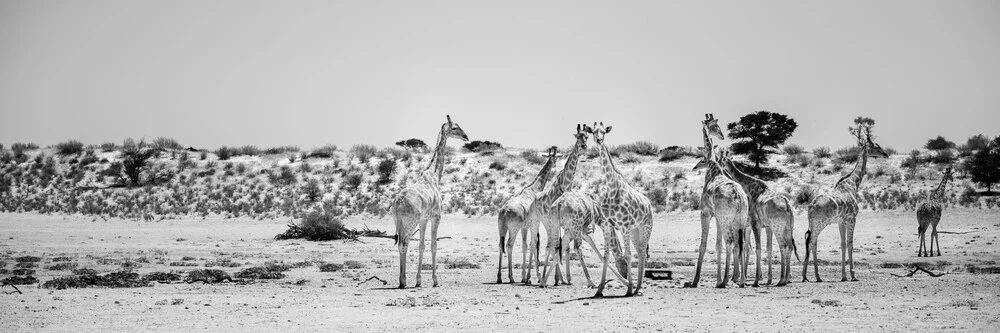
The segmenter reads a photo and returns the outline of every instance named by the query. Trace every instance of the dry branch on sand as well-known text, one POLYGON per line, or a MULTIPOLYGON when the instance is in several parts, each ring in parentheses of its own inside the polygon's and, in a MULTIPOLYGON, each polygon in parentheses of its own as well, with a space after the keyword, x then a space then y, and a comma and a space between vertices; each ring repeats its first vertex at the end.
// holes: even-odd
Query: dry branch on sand
POLYGON ((912 277, 916 272, 921 271, 926 273, 932 277, 939 277, 944 275, 948 273, 934 273, 918 265, 914 265, 913 270, 909 273, 905 275, 900 275, 889 273, 893 276, 898 277, 912 277))
POLYGON ((359 241, 359 237, 366 237, 393 238, 395 237, 387 235, 385 231, 366 228, 362 230, 351 229, 344 226, 340 219, 328 213, 314 211, 307 214, 302 220, 299 225, 293 224, 288 224, 288 230, 274 237, 276 240, 299 239, 305 239, 311 241, 342 240, 348 240, 359 241))

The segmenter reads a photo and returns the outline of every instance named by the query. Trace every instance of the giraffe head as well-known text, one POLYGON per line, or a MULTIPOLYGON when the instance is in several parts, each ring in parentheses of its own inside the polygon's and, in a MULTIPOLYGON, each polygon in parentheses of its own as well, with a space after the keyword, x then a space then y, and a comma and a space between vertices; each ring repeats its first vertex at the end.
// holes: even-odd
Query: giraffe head
POLYGON ((698 147, 703 149, 701 149, 701 157, 693 168, 692 170, 695 171, 702 169, 708 168, 711 160, 712 162, 713 156, 707 151, 705 151, 702 147, 698 147))
POLYGON ((595 123, 593 128, 586 127, 586 125, 584 125, 588 130, 588 131, 594 135, 594 141, 599 145, 603 144, 604 140, 604 136, 612 130, 612 126, 607 126, 603 125, 603 121, 599 123, 595 123))
POLYGON ((878 143, 874 142, 873 137, 871 133, 871 126, 859 126, 854 132, 856 137, 858 141, 859 146, 863 147, 867 147, 869 151, 869 155, 873 154, 887 158, 890 156, 888 154, 878 143))
MULTIPOLYGON (((575 149, 582 151, 587 149, 587 145, 588 133, 592 133, 594 131, 590 127, 584 124, 577 124, 576 134, 573 135, 576 139, 574 146, 575 149)), ((553 150, 557 147, 552 147, 553 150)))
POLYGON ((953 169, 949 166, 944 172, 942 182, 945 183, 949 182, 953 180, 953 169))
POLYGON ((720 140, 724 140, 724 136, 723 132, 718 124, 718 119, 714 118, 714 114, 705 114, 706 119, 702 121, 703 126, 710 137, 712 136, 720 140))
POLYGON ((451 121, 450 115, 446 115, 447 119, 446 123, 442 125, 442 131, 445 136, 458 139, 465 141, 468 141, 468 137, 465 133, 463 129, 456 123, 451 121))

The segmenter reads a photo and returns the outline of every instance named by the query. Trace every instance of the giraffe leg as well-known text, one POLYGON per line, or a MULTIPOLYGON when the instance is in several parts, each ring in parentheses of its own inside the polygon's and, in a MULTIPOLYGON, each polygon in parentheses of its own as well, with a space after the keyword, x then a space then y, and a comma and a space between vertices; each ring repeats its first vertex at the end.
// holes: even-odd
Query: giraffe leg
POLYGON ((809 260, 810 256, 810 252, 811 244, 810 246, 811 238, 811 231, 807 230, 805 234, 805 243, 804 241, 805 249, 805 256, 804 261, 802 261, 803 265, 802 282, 809 282, 807 277, 809 260))
POLYGON ((603 291, 605 287, 608 280, 606 280, 608 267, 610 263, 609 252, 611 244, 611 237, 614 237, 609 229, 611 229, 606 227, 605 226, 604 230, 605 238, 603 260, 603 265, 601 277, 601 281, 598 286, 598 289, 594 297, 597 298, 603 297, 603 291))
POLYGON ((522 236, 522 254, 521 277, 521 283, 529 283, 527 275, 528 271, 528 257, 530 250, 529 251, 528 228, 524 228, 521 230, 522 236))
MULTIPOLYGON (((590 235, 583 235, 584 240, 588 242, 595 254, 599 258, 604 258, 596 244, 593 239, 590 235)), ((625 279, 614 267, 610 267, 611 271, 620 282, 626 283, 625 279)))
POLYGON ((418 261, 415 287, 420 288, 422 281, 421 275, 422 271, 422 261, 424 253, 425 247, 425 234, 427 225, 427 221, 422 221, 419 227, 419 234, 418 257, 418 261))
POLYGON ((763 231, 762 227, 758 224, 759 225, 753 228, 753 234, 755 243, 756 261, 755 268, 756 266, 756 274, 754 282, 752 286, 755 287, 759 287, 759 283, 762 276, 761 257, 761 234, 763 231))
POLYGON ((842 222, 838 224, 840 233, 841 245, 841 251, 842 259, 841 263, 842 273, 842 282, 848 281, 846 271, 847 253, 846 228, 846 221, 842 221, 842 222))
POLYGON ((716 252, 717 256, 717 288, 724 288, 728 280, 728 259, 725 265, 727 265, 725 274, 723 274, 722 268, 723 263, 722 259, 723 247, 723 233, 717 222, 716 252))
POLYGON ((850 277, 850 281, 859 281, 855 276, 853 254, 854 232, 855 225, 853 220, 850 225, 846 226, 846 240, 847 246, 849 267, 850 277))
POLYGON ((571 250, 571 246, 572 238, 567 235, 563 235, 563 247, 560 252, 563 254, 562 257, 565 261, 565 285, 572 285, 571 280, 570 266, 571 250))
POLYGON ((925 231, 922 229, 918 229, 918 236, 919 242, 917 255, 919 256, 917 257, 922 257, 925 252, 925 239, 924 234, 925 236, 925 231))
POLYGON ((626 230, 622 236, 623 257, 625 262, 627 282, 627 287, 625 295, 626 297, 633 296, 633 287, 634 287, 631 274, 632 263, 632 259, 631 250, 632 246, 629 242, 632 234, 632 230, 626 230))
MULTIPOLYGON (((729 275, 729 267, 732 247, 731 243, 727 242, 726 247, 725 269, 724 273, 720 273, 719 277, 719 281, 716 286, 716 288, 725 288, 728 283, 729 275)), ((720 259, 721 264, 721 248, 717 253, 720 259)), ((735 264, 734 267, 735 270, 735 264)))
POLYGON ((497 276, 496 283, 501 285, 502 281, 502 271, 504 255, 504 251, 506 247, 506 240, 507 228, 505 223, 501 222, 499 227, 500 231, 499 242, 499 261, 497 271, 497 276))
POLYGON ((520 231, 519 228, 514 228, 509 231, 508 236, 506 247, 508 263, 508 274, 510 283, 514 283, 513 266, 513 255, 512 251, 514 247, 515 240, 518 233, 520 231))
POLYGON ((768 274, 768 278, 767 285, 771 285, 772 283, 773 270, 772 267, 773 251, 772 247, 773 239, 773 231, 770 227, 767 230, 767 258, 768 274))
POLYGON ((586 279, 588 288, 594 288, 596 287, 593 282, 590 276, 588 268, 584 260, 584 254, 582 250, 579 245, 576 248, 577 253, 580 258, 580 263, 586 279))
MULTIPOLYGON (((549 250, 546 254, 545 264, 545 268, 543 271, 542 275, 539 276, 539 287, 546 288, 549 275, 552 272, 548 269, 554 255, 553 251, 549 250)), ((557 286, 558 278, 556 278, 556 283, 554 283, 554 286, 557 286)))
MULTIPOLYGON (((400 265, 399 282, 398 289, 405 289, 406 285, 406 258, 408 243, 408 239, 404 239, 400 238, 398 241, 398 246, 400 257, 400 265)), ((399 234, 397 231, 397 238, 399 234)))
POLYGON ((709 231, 709 225, 711 220, 711 216, 704 208, 701 213, 701 224, 702 230, 699 248, 698 261, 697 259, 695 275, 692 281, 686 282, 682 285, 686 288, 696 288, 699 282, 702 268, 702 264, 706 250, 707 244, 707 239, 709 231))
POLYGON ((432 222, 431 229, 431 253, 432 275, 432 287, 438 287, 439 285, 436 273, 436 264, 437 242, 437 235, 438 229, 440 222, 441 217, 437 216, 432 222))
MULTIPOLYGON (((941 256, 940 246, 940 242, 938 236, 939 235, 936 229, 936 225, 933 225, 932 229, 932 233, 931 238, 932 236, 933 243, 937 245, 937 256, 941 256)), ((932 249, 932 255, 933 253, 933 247, 932 249)))
MULTIPOLYGON (((639 263, 637 279, 638 281, 634 293, 636 295, 641 295, 640 291, 642 287, 648 255, 648 241, 650 234, 648 231, 641 227, 633 231, 633 243, 636 249, 639 263)), ((651 222, 651 216, 649 218, 651 222)))

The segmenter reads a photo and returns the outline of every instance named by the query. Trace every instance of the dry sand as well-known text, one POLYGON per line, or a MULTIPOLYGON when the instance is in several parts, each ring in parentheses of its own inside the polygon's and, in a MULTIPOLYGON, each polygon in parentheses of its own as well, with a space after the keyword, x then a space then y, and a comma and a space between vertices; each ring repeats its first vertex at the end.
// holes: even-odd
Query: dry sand
MULTIPOLYGON (((821 266, 824 283, 801 283, 801 262, 794 261, 791 286, 715 289, 714 254, 707 256, 700 289, 678 288, 693 275, 694 266, 676 265, 674 281, 651 281, 640 297, 587 299, 595 290, 587 288, 577 261, 572 268, 574 285, 544 289, 516 284, 495 284, 498 240, 495 217, 446 217, 442 223, 440 247, 439 261, 467 259, 482 266, 478 269, 448 269, 439 263, 440 288, 431 288, 429 271, 423 276, 424 288, 397 290, 398 254, 391 239, 369 238, 364 243, 275 241, 271 238, 284 230, 286 221, 198 220, 143 222, 25 214, 0 214, 0 259, 12 270, 15 256, 32 255, 45 257, 35 275, 43 282, 69 272, 45 270, 55 256, 68 256, 81 266, 106 272, 118 269, 115 265, 99 265, 97 258, 145 260, 138 273, 197 268, 166 266, 189 255, 199 264, 225 257, 251 266, 267 261, 361 261, 367 268, 324 273, 314 266, 292 269, 286 278, 247 284, 156 284, 149 288, 52 290, 22 285, 23 294, 0 294, 0 331, 187 331, 204 329, 222 331, 531 331, 912 331, 1000 331, 1000 274, 966 274, 965 265, 996 266, 1000 255, 1000 210, 947 210, 940 230, 965 234, 941 234, 943 257, 916 258, 916 224, 913 211, 861 212, 856 238, 857 282, 840 282, 840 264, 821 266), (880 267, 926 261, 949 273, 936 279, 919 272, 911 278, 896 278, 889 273, 905 274, 908 269, 880 267), (386 286, 376 281, 360 282, 373 275, 388 281, 386 286)), ((697 212, 657 215, 651 243, 651 260, 676 264, 690 263, 695 257, 699 225, 697 212)), ((820 258, 839 263, 839 236, 835 226, 820 234, 820 258)), ((370 227, 395 232, 389 220, 348 220, 349 227, 370 227)), ((805 215, 797 215, 796 233, 800 256, 804 254, 805 215)), ((410 249, 409 287, 415 282, 416 246, 410 249)), ((606 295, 623 295, 621 284, 613 283, 606 295)), ((588 263, 598 262, 588 250, 588 263)), ((232 274, 243 268, 223 268, 232 274)))

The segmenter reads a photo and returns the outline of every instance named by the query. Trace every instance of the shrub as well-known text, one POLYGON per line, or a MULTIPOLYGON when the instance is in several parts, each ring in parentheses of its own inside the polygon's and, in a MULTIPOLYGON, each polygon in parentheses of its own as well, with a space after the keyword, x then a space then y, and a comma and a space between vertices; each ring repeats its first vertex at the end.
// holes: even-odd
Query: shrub
POLYGON ((917 167, 922 163, 919 150, 912 150, 907 158, 902 161, 900 167, 904 168, 909 169, 913 172, 915 172, 917 167))
POLYGON ((799 190, 795 195, 795 201, 797 205, 801 206, 810 204, 815 197, 815 193, 813 189, 809 186, 802 186, 799 190))
POLYGON ((282 165, 277 172, 273 172, 273 171, 269 173, 269 179, 271 183, 277 186, 289 186, 294 184, 298 181, 294 173, 288 165, 282 165))
POLYGON ((185 279, 185 282, 190 283, 197 282, 201 282, 209 284, 219 283, 225 281, 232 281, 232 277, 224 271, 217 269, 201 269, 199 270, 194 270, 188 273, 185 279))
POLYGON ((347 269, 362 269, 366 267, 364 263, 357 261, 352 260, 348 260, 344 262, 344 267, 347 269))
POLYGON ((357 144, 351 147, 351 154, 359 159, 360 163, 364 164, 368 162, 370 158, 374 156, 378 151, 377 147, 373 145, 365 144, 357 144))
POLYGON ((382 154, 386 158, 392 157, 390 158, 393 160, 409 161, 412 157, 412 153, 406 150, 394 148, 386 148, 382 150, 382 154))
POLYGON ((53 289, 84 288, 92 287, 115 288, 126 288, 147 287, 151 285, 148 280, 141 279, 138 273, 127 271, 119 271, 102 275, 90 274, 84 274, 57 278, 43 283, 42 288, 53 289))
POLYGON ((805 150, 802 146, 794 144, 787 144, 782 147, 782 151, 787 155, 791 155, 791 156, 803 154, 805 150))
POLYGON ((38 145, 34 143, 21 143, 20 142, 12 144, 10 148, 15 155, 23 154, 25 152, 39 149, 38 145))
POLYGON ((165 272, 154 272, 144 275, 142 279, 146 281, 154 281, 162 283, 171 282, 180 280, 180 275, 176 273, 170 272, 169 273, 165 272))
POLYGON ((310 211, 301 220, 298 225, 289 225, 289 229, 274 238, 278 240, 295 239, 304 239, 312 241, 319 241, 354 238, 353 231, 346 228, 339 218, 328 212, 310 211))
POLYGON ((152 173, 149 163, 149 160, 158 154, 158 150, 148 147, 143 139, 137 144, 128 139, 122 149, 121 173, 131 186, 140 186, 145 182, 158 182, 174 177, 168 172, 162 172, 152 173), (147 177, 142 177, 143 173, 147 173, 147 177))
POLYGON ((280 146, 267 148, 263 150, 263 155, 272 155, 299 152, 300 148, 298 146, 290 145, 285 146, 280 146))
POLYGON ((166 137, 158 137, 153 139, 151 144, 153 148, 160 149, 166 149, 181 150, 185 148, 178 142, 175 139, 166 137))
POLYGON ((227 160, 234 155, 234 153, 235 149, 224 146, 218 148, 214 153, 218 156, 219 160, 227 160))
POLYGON ((641 162, 639 155, 631 152, 627 152, 622 155, 621 159, 622 163, 630 164, 637 163, 641 162))
POLYGON ((547 160, 546 158, 540 155, 535 151, 531 150, 527 150, 520 153, 520 156, 525 159, 528 163, 539 165, 544 164, 547 160))
POLYGON ((352 191, 357 190, 360 186, 363 180, 363 176, 358 173, 352 173, 344 178, 343 186, 347 189, 352 191))
POLYGON ((648 196, 650 200, 653 205, 661 207, 666 205, 667 201, 668 195, 666 190, 660 187, 654 187, 649 191, 648 196))
POLYGON ((321 198, 323 194, 322 189, 320 185, 318 180, 314 179, 310 179, 303 188, 303 192, 305 193, 307 199, 311 202, 316 202, 320 198, 321 198))
POLYGON ((389 159, 384 159, 377 165, 377 172, 379 176, 378 184, 388 184, 391 180, 392 176, 396 170, 396 161, 389 159))
POLYGON ((37 262, 41 261, 42 258, 34 256, 20 256, 22 257, 17 257, 15 260, 20 263, 29 262, 37 262))
POLYGON ((659 146, 651 142, 645 141, 638 141, 631 143, 614 147, 614 149, 620 153, 631 153, 643 156, 656 156, 660 150, 659 146))
POLYGON ((62 155, 71 155, 78 154, 83 152, 84 144, 81 142, 74 140, 70 140, 65 142, 59 143, 56 146, 56 150, 57 154, 62 155))
POLYGON ((242 270, 234 275, 234 277, 242 279, 280 279, 286 277, 282 272, 288 270, 284 266, 278 265, 266 265, 264 266, 251 267, 242 270))
POLYGON ((257 147, 253 145, 244 145, 244 146, 234 149, 234 156, 257 156, 261 155, 261 150, 257 147))
POLYGON ((407 149, 416 150, 423 150, 427 149, 426 143, 419 139, 413 138, 405 140, 399 141, 395 143, 396 145, 407 149))
POLYGON ((498 150, 503 149, 502 145, 498 142, 484 141, 480 141, 476 140, 467 143, 463 145, 463 148, 471 152, 482 152, 487 151, 498 150))
POLYGON ((8 285, 32 285, 38 282, 37 278, 30 276, 12 276, 3 279, 1 284, 8 285))
POLYGON ((839 149, 835 153, 838 160, 845 163, 854 163, 858 161, 861 152, 861 148, 856 146, 852 146, 839 149))
POLYGON ((505 170, 507 167, 506 162, 502 160, 493 160, 487 168, 499 171, 505 170))
POLYGON ((941 150, 954 148, 956 146, 955 143, 947 140, 941 136, 937 136, 937 137, 933 139, 929 139, 925 145, 925 148, 929 150, 941 150))
POLYGON ((335 272, 343 269, 345 265, 333 263, 325 263, 319 266, 320 273, 321 272, 335 272))
POLYGON ((308 155, 307 157, 330 158, 334 157, 336 152, 338 148, 336 145, 330 144, 329 144, 313 149, 308 155))
POLYGON ((47 267, 46 269, 51 270, 55 270, 59 271, 64 270, 72 270, 77 268, 78 264, 74 263, 64 262, 56 264, 47 267))
POLYGON ((661 151, 659 159, 660 162, 669 162, 674 161, 688 155, 687 153, 679 149, 668 149, 661 151))
POLYGON ((822 146, 824 147, 818 147, 813 150, 813 155, 814 153, 815 157, 822 158, 828 158, 831 156, 831 152, 829 147, 828 147, 822 146))

